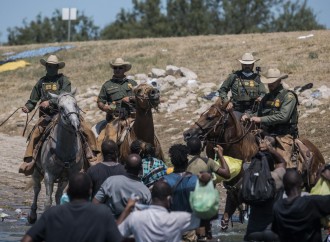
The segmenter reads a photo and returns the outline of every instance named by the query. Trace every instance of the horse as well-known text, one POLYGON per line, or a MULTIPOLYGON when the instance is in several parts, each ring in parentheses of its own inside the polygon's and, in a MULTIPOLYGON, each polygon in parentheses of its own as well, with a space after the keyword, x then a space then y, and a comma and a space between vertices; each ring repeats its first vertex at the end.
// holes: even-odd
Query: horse
POLYGON ((72 175, 82 170, 85 158, 79 130, 80 126, 79 108, 73 93, 65 93, 58 95, 50 93, 51 97, 57 99, 59 112, 52 122, 53 126, 50 130, 48 135, 42 145, 39 153, 36 159, 36 166, 32 175, 34 195, 33 201, 30 212, 28 216, 28 223, 33 224, 37 219, 37 206, 38 196, 41 189, 41 181, 44 180, 46 190, 45 211, 52 206, 52 196, 54 183, 58 183, 57 191, 55 195, 56 205, 60 204, 60 199, 64 189, 68 183, 68 178, 72 175))
MULTIPOLYGON (((158 159, 164 160, 164 156, 161 147, 160 143, 155 133, 152 110, 154 109, 157 110, 160 102, 160 94, 158 89, 146 83, 143 83, 134 88, 135 102, 134 108, 136 109, 135 119, 127 124, 125 119, 124 122, 125 126, 115 142, 119 145, 119 151, 120 153, 119 158, 121 162, 124 162, 130 153, 130 146, 133 141, 137 139, 143 142, 152 144, 155 148, 155 154, 158 159)), ((105 121, 101 121, 92 128, 93 131, 96 137, 100 134, 102 125, 105 121)), ((99 143, 110 138, 107 131, 103 140, 98 140, 99 143)), ((119 128, 117 124, 115 127, 119 128)))
MULTIPOLYGON (((210 157, 214 157, 214 149, 215 145, 220 144, 223 148, 225 155, 240 159, 244 162, 249 162, 253 156, 255 156, 258 151, 258 146, 256 140, 256 136, 250 131, 256 129, 255 124, 251 123, 247 126, 243 126, 243 122, 240 122, 241 113, 230 111, 226 111, 226 107, 228 103, 222 103, 220 97, 210 108, 200 115, 200 118, 187 130, 183 134, 185 140, 186 140, 192 137, 199 137, 206 142, 206 154, 210 157)), ((302 174, 304 178, 304 184, 307 190, 311 188, 316 182, 316 175, 321 166, 325 163, 323 155, 321 153, 313 143, 308 140, 303 138, 298 139, 314 154, 314 158, 311 162, 311 164, 302 164, 303 168, 302 174)), ((242 179, 245 170, 241 168, 241 172, 234 178, 224 184, 227 189, 227 195, 224 216, 227 221, 232 215, 241 203, 239 196, 242 179)))

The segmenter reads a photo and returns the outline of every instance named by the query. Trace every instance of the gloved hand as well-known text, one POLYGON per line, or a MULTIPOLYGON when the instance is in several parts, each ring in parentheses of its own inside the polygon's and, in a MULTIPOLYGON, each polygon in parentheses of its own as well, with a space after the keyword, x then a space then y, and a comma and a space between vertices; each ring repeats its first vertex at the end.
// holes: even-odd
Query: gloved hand
POLYGON ((23 108, 22 106, 22 111, 25 113, 29 113, 30 111, 25 105, 23 108))

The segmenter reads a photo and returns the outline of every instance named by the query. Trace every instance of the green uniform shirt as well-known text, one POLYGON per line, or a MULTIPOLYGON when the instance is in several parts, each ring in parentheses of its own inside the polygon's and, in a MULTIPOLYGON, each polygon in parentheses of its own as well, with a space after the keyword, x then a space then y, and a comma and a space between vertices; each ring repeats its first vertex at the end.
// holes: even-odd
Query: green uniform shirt
POLYGON ((284 130, 288 129, 293 126, 296 126, 298 121, 298 112, 297 107, 298 103, 296 96, 292 92, 285 89, 280 85, 277 89, 265 95, 260 104, 258 111, 258 116, 261 117, 261 124, 267 127, 269 127, 278 131, 283 130, 284 133, 289 133, 284 130))
POLYGON ((218 91, 221 98, 223 102, 228 101, 228 92, 231 91, 232 95, 232 100, 234 107, 234 111, 244 112, 253 109, 254 101, 259 97, 263 97, 266 93, 266 89, 263 83, 260 82, 260 76, 256 73, 254 73, 247 78, 241 71, 237 71, 229 75, 229 76, 223 83, 218 91))
POLYGON ((30 111, 34 109, 40 99, 42 103, 42 101, 47 101, 47 99, 50 103, 50 107, 54 109, 57 109, 57 100, 52 98, 51 97, 48 93, 58 94, 62 91, 69 92, 71 92, 71 83, 68 79, 67 77, 62 74, 58 74, 58 75, 51 77, 46 75, 39 80, 33 88, 31 93, 30 98, 25 105, 30 111))
POLYGON ((128 96, 133 96, 134 94, 132 88, 138 84, 133 80, 125 78, 121 79, 113 78, 103 84, 98 97, 98 102, 106 103, 110 104, 114 102, 115 102, 117 108, 121 108, 121 99, 128 96))

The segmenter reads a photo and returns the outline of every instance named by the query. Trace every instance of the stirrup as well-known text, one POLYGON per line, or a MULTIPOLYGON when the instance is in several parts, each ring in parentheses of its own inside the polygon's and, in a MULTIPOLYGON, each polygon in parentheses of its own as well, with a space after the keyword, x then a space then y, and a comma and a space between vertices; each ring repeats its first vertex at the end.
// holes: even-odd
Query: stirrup
POLYGON ((220 226, 221 230, 226 231, 228 229, 229 225, 229 219, 226 219, 222 218, 220 222, 220 226))

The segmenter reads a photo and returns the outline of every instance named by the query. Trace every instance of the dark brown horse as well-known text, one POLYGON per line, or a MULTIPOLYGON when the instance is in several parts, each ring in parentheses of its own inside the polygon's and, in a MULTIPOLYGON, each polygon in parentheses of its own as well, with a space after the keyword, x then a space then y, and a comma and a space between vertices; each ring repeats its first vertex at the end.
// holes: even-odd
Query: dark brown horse
MULTIPOLYGON (((184 139, 187 140, 192 137, 199 137, 206 143, 206 154, 210 157, 214 157, 214 148, 216 144, 220 144, 223 147, 225 155, 240 159, 247 163, 258 152, 258 147, 255 135, 250 130, 254 125, 252 122, 248 127, 244 127, 240 121, 240 114, 235 112, 227 112, 226 109, 227 103, 222 103, 220 97, 208 110, 201 114, 200 118, 188 130, 184 132, 184 139)), ((303 164, 302 174, 305 179, 305 184, 308 189, 316 183, 316 174, 320 167, 325 163, 322 155, 318 149, 309 141, 305 139, 298 139, 313 153, 314 158, 309 165, 303 164)), ((241 202, 239 198, 239 191, 243 173, 243 169, 241 169, 241 173, 231 180, 223 183, 227 189, 226 207, 225 205, 224 217, 228 220, 235 211, 241 202)))

